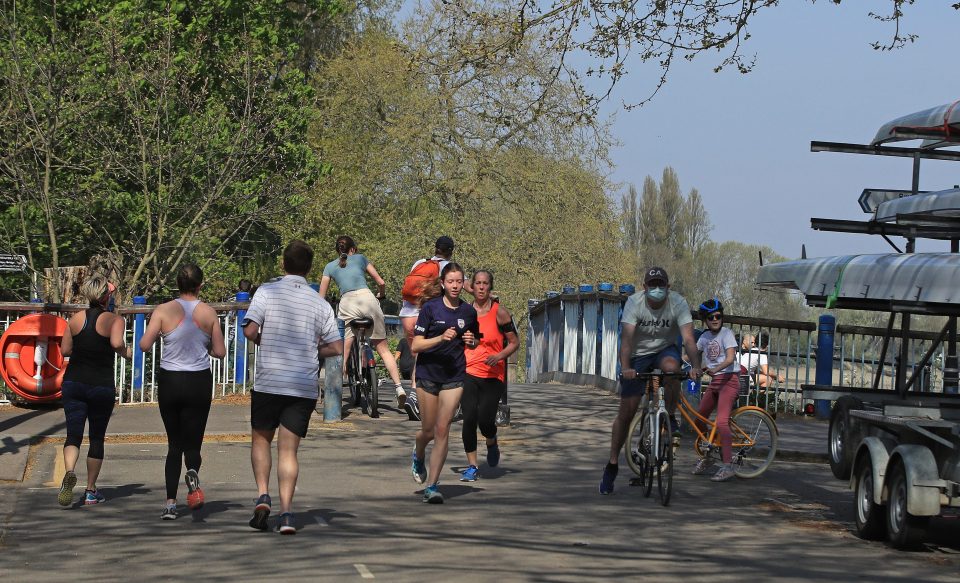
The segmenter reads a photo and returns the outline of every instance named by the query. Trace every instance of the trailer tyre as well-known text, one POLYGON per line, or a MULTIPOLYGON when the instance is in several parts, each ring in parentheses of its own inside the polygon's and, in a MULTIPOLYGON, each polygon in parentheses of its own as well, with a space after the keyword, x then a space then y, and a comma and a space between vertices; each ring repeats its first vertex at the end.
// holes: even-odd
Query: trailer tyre
POLYGON ((829 428, 828 449, 828 456, 831 470, 836 478, 846 480, 850 478, 853 460, 856 448, 858 444, 854 438, 849 412, 854 409, 862 408, 862 403, 857 399, 846 395, 837 400, 831 413, 829 428))
POLYGON ((905 466, 900 462, 896 462, 888 473, 889 479, 889 496, 886 515, 887 536, 891 545, 899 549, 907 549, 917 547, 925 536, 930 517, 910 515, 907 510, 908 490, 909 485, 907 479, 905 466))
POLYGON ((883 540, 885 533, 885 526, 884 506, 874 503, 874 476, 872 459, 867 454, 858 465, 856 473, 855 502, 855 519, 858 536, 866 540, 883 540))

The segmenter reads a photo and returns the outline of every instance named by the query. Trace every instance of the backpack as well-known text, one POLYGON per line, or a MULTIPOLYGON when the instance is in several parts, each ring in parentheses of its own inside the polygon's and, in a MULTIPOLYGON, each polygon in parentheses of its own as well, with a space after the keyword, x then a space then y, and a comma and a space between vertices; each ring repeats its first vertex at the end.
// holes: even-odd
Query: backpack
POLYGON ((421 301, 424 293, 430 286, 436 283, 439 278, 440 270, 438 260, 430 259, 426 260, 416 265, 405 278, 401 293, 403 300, 416 304, 421 301))

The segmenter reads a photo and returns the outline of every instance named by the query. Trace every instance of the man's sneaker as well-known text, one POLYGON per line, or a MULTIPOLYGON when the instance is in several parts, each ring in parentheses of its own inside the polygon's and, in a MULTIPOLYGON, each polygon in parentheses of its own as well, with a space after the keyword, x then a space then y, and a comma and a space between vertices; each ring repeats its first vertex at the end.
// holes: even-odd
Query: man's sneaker
POLYGON ((724 464, 726 465, 722 465, 715 475, 711 477, 711 481, 718 482, 722 482, 727 481, 735 477, 735 473, 733 467, 730 465, 724 464))
POLYGON ((702 475, 709 472, 708 471, 712 468, 713 464, 708 458, 704 457, 699 460, 695 466, 692 472, 693 475, 702 475))
POLYGON ((438 483, 425 487, 423 495, 423 502, 433 504, 442 504, 444 501, 442 494, 439 492, 438 483))
POLYGON ((427 477, 427 471, 425 465, 424 460, 418 458, 414 450, 412 457, 412 462, 411 469, 413 477, 417 484, 423 484, 427 477))
POLYGON ((73 489, 76 485, 77 479, 76 475, 73 471, 65 472, 58 495, 58 503, 62 506, 69 506, 72 502, 73 489))
POLYGON ((399 388, 399 391, 396 396, 397 404, 398 409, 402 410, 406 409, 407 396, 402 390, 402 388, 399 388))
POLYGON ((614 482, 617 476, 618 470, 618 466, 609 463, 605 466, 599 488, 599 493, 603 495, 610 495, 614 490, 614 482))
POLYGON ((249 522, 249 526, 252 528, 263 531, 267 530, 268 526, 267 522, 271 509, 271 499, 269 494, 262 494, 257 500, 253 516, 249 522))
POLYGON ((420 414, 417 400, 415 392, 411 394, 407 396, 404 408, 408 415, 410 421, 420 421, 420 414))
POLYGON ((487 462, 489 467, 495 467, 499 464, 500 458, 500 450, 498 444, 494 442, 494 444, 487 446, 487 462))
POLYGON ((460 481, 465 482, 473 482, 479 479, 480 475, 477 466, 471 465, 461 473, 460 481))
POLYGON ((457 422, 462 420, 463 416, 462 409, 460 405, 458 405, 458 407, 453 416, 451 422, 457 422))
POLYGON ((503 405, 499 405, 495 423, 498 427, 506 426, 510 425, 510 407, 507 405, 503 405))
POLYGON ((85 490, 84 505, 94 505, 104 503, 106 500, 99 490, 85 490))
POLYGON ((297 531, 294 520, 294 515, 288 511, 280 515, 277 529, 281 535, 294 535, 297 531))
POLYGON ((178 516, 176 508, 176 504, 165 505, 161 515, 161 520, 174 520, 178 518, 178 516))
POLYGON ((204 494, 199 485, 200 484, 198 474, 196 470, 191 469, 186 472, 185 480, 188 490, 187 500, 188 506, 191 510, 195 510, 203 506, 204 502, 204 494))

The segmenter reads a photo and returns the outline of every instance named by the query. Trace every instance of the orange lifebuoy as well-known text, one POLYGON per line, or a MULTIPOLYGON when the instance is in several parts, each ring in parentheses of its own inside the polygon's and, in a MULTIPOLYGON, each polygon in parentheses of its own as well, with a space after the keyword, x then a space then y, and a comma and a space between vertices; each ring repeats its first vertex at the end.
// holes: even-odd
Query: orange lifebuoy
POLYGON ((19 396, 30 402, 49 402, 60 398, 63 378, 66 368, 66 360, 61 354, 59 344, 67 329, 67 322, 62 318, 49 314, 30 314, 15 321, 6 330, 0 339, 0 352, 3 356, 0 366, 0 375, 9 387, 19 396))

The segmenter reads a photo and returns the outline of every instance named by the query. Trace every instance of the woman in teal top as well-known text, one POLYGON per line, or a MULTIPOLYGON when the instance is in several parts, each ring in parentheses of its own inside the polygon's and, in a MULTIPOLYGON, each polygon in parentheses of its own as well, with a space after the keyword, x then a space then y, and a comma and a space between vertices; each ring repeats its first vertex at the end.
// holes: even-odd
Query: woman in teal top
POLYGON ((328 263, 324 268, 319 293, 325 298, 331 278, 336 282, 341 294, 338 310, 338 318, 345 322, 344 362, 348 360, 351 347, 352 330, 349 325, 352 320, 359 318, 370 318, 373 322, 373 326, 368 336, 373 347, 378 353, 395 385, 398 407, 402 410, 405 403, 405 393, 401 385, 399 372, 396 361, 387 344, 384 317, 379 301, 383 299, 385 292, 385 282, 374 267, 364 255, 357 253, 357 246, 350 236, 340 236, 336 242, 336 248, 339 258, 328 263), (375 297, 367 286, 366 277, 368 273, 378 285, 378 292, 375 297))

